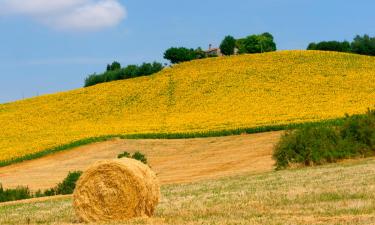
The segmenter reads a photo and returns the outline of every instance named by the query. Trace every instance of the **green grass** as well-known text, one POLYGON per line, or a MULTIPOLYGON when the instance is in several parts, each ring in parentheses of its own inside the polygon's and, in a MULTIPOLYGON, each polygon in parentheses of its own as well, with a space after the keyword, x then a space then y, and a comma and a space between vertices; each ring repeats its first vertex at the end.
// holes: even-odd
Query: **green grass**
POLYGON ((48 155, 82 146, 94 143, 107 141, 115 138, 128 139, 182 139, 195 138, 216 137, 246 134, 261 133, 263 132, 278 131, 299 128, 305 126, 318 125, 343 125, 345 118, 338 118, 336 119, 326 120, 314 122, 300 123, 294 123, 283 125, 273 125, 256 127, 248 128, 243 128, 228 130, 211 131, 205 132, 183 133, 156 133, 134 134, 123 135, 123 134, 101 136, 84 139, 42 151, 39 152, 8 160, 0 161, 0 167, 3 167, 22 162, 37 159, 48 155))
MULTIPOLYGON (((122 223, 109 223, 113 224, 177 224, 181 225, 210 224, 224 225, 231 224, 356 224, 375 224, 375 158, 358 161, 335 164, 318 167, 278 171, 254 175, 245 175, 182 185, 168 185, 162 187, 162 199, 156 211, 155 217, 150 219, 138 219, 122 223)), ((63 224, 78 223, 71 205, 72 201, 69 197, 68 199, 50 200, 37 203, 22 203, 10 206, 0 206, 0 224, 27 224, 28 220, 30 224, 63 224)))

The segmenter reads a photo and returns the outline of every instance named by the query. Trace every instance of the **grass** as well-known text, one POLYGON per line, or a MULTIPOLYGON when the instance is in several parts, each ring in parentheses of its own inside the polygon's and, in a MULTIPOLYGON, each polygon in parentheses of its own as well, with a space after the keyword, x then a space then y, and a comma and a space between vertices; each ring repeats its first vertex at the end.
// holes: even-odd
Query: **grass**
MULTIPOLYGON (((162 187, 162 200, 157 209, 155 217, 150 219, 138 219, 125 223, 111 223, 116 224, 187 224, 191 225, 200 224, 215 224, 219 225, 238 224, 375 224, 375 159, 363 160, 329 165, 320 167, 286 170, 255 175, 240 176, 181 185, 170 185, 162 187)), ((71 204, 71 198, 32 203, 23 203, 14 205, 0 206, 0 224, 61 224, 77 223, 71 204)))
POLYGON ((72 149, 77 147, 99 142, 107 141, 115 138, 128 139, 180 139, 195 138, 216 137, 236 135, 247 134, 260 133, 265 132, 285 130, 298 128, 306 126, 333 125, 333 126, 342 125, 344 122, 345 118, 340 118, 336 119, 326 120, 316 122, 294 123, 284 125, 264 126, 249 128, 215 131, 198 132, 186 133, 162 133, 130 134, 108 135, 97 137, 88 138, 72 142, 67 144, 52 148, 42 151, 11 159, 7 160, 0 160, 0 167, 3 167, 22 162, 36 159, 55 153, 72 149))

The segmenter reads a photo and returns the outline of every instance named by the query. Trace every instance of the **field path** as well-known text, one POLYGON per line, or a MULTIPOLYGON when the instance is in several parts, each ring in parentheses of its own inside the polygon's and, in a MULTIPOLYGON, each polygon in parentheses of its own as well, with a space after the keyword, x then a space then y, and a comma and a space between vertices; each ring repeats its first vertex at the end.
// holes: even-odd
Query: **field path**
POLYGON ((195 181, 245 173, 255 173, 273 170, 274 161, 271 158, 273 147, 280 137, 283 132, 269 132, 267 133, 222 137, 189 139, 169 140, 126 140, 116 139, 100 143, 96 143, 51 155, 46 157, 9 166, 0 168, 0 181, 5 187, 28 186, 33 190, 50 188, 63 179, 69 171, 80 170, 84 170, 91 164, 98 160, 116 158, 118 154, 124 151, 132 152, 140 151, 148 156, 149 164, 156 173, 163 184, 180 183, 185 183, 195 181))

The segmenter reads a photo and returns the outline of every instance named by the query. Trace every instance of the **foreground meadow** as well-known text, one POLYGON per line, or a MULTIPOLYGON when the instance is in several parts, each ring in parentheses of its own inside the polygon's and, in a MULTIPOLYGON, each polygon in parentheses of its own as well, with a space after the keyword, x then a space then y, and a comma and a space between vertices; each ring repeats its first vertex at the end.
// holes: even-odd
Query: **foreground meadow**
MULTIPOLYGON (((162 187, 162 200, 153 219, 139 219, 124 223, 111 223, 116 224, 214 224, 222 225, 235 224, 375 224, 375 159, 368 159, 357 162, 349 162, 321 167, 270 172, 257 175, 240 176, 216 180, 210 180, 182 185, 167 185, 162 187)), ((32 203, 22 203, 10 205, 0 205, 0 224, 77 224, 71 204, 71 197, 32 203)))
POLYGON ((346 113, 353 114, 364 113, 367 108, 375 105, 375 57, 329 52, 305 51, 282 51, 270 53, 214 58, 193 61, 174 66, 152 76, 108 83, 67 92, 43 96, 7 104, 0 105, 0 162, 25 156, 88 138, 109 135, 150 133, 155 134, 194 133, 267 126, 325 120, 341 117, 346 113))

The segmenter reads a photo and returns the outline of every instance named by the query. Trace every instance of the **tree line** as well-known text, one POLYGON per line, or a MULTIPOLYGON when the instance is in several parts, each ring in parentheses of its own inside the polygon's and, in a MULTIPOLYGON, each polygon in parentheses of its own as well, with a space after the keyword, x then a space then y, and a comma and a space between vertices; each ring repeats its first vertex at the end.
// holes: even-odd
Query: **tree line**
MULTIPOLYGON (((274 38, 270 33, 266 32, 266 33, 256 35, 256 34, 248 36, 244 38, 236 39, 232 36, 228 35, 222 41, 220 45, 220 50, 221 54, 226 55, 242 54, 261 53, 265 52, 276 51, 276 43, 274 42, 274 38)), ((169 60, 171 64, 173 64, 199 59, 210 57, 217 57, 217 54, 208 54, 204 51, 200 47, 195 49, 191 48, 181 47, 173 47, 166 50, 164 54, 164 59, 169 60)))
MULTIPOLYGON (((84 87, 92 86, 100 83, 133 78, 141 76, 147 76, 159 72, 164 68, 162 64, 157 62, 149 63, 144 63, 140 65, 129 65, 122 68, 120 63, 115 60, 112 64, 108 64, 105 72, 98 74, 95 73, 88 76, 85 80, 84 87)), ((220 50, 223 55, 227 55, 251 53, 259 53, 272 51, 276 51, 276 45, 273 36, 268 32, 257 35, 251 35, 240 39, 236 39, 229 35, 224 38, 220 45, 220 50)), ((195 49, 182 47, 171 47, 165 51, 164 58, 170 61, 171 64, 175 64, 188 61, 210 57, 216 57, 219 55, 209 54, 201 48, 199 47, 195 49)))
POLYGON ((144 63, 140 65, 129 65, 122 68, 119 62, 116 61, 111 64, 108 64, 105 72, 100 74, 95 73, 86 77, 84 86, 87 87, 95 85, 101 83, 113 81, 118 80, 128 79, 143 76, 147 76, 155 73, 160 71, 164 68, 162 64, 157 62, 149 63, 144 63))
POLYGON ((345 41, 339 42, 341 41, 324 41, 317 43, 313 42, 308 45, 307 50, 315 50, 330 51, 345 52, 358 54, 365 55, 375 56, 375 37, 370 37, 370 36, 366 34, 362 36, 356 35, 352 42, 345 41))
MULTIPOLYGON (((267 32, 260 34, 255 34, 242 38, 237 39, 230 35, 225 36, 221 43, 219 48, 221 54, 227 56, 237 54, 248 54, 269 52, 276 51, 277 47, 272 34, 267 32)), ((144 63, 140 65, 129 65, 122 68, 120 63, 115 61, 111 64, 108 64, 105 72, 98 74, 95 73, 88 76, 85 80, 85 87, 91 86, 100 83, 118 80, 133 78, 141 76, 147 76, 159 72, 164 68, 162 64, 157 62, 149 63, 144 63)), ((314 42, 308 45, 307 50, 313 50, 332 51, 353 53, 365 55, 375 56, 375 38, 366 34, 362 36, 357 35, 352 42, 344 41, 324 41, 316 43, 314 42)), ((171 47, 164 52, 164 59, 169 60, 170 64, 175 64, 188 61, 210 57, 217 57, 217 53, 209 53, 201 48, 171 47)))

